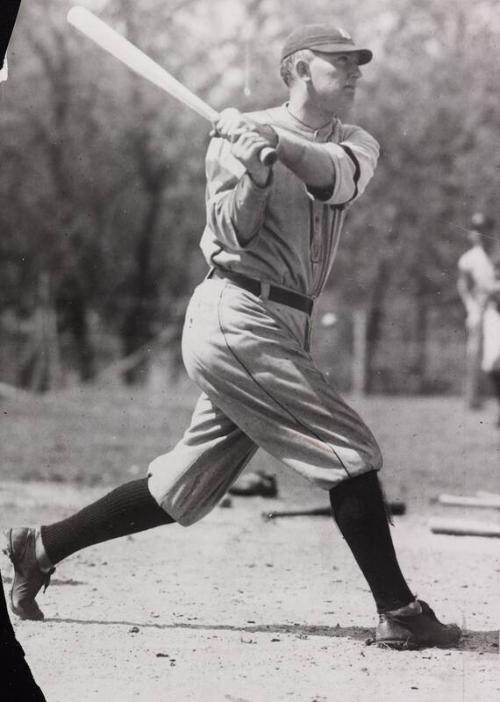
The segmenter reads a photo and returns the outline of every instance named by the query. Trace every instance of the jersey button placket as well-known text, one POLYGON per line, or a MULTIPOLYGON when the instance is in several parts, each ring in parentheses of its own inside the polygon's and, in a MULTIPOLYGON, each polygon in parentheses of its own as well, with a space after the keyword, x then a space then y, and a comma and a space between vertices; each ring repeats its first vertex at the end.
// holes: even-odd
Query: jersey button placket
POLYGON ((322 214, 318 203, 314 202, 312 205, 312 229, 311 252, 311 262, 316 263, 321 259, 322 239, 322 214))

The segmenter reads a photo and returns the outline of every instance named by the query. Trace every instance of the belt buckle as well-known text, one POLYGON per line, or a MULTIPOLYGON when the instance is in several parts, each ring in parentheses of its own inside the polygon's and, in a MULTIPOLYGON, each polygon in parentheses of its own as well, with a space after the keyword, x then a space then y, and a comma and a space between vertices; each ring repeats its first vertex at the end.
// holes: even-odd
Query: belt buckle
POLYGON ((260 297, 264 299, 269 299, 270 290, 271 288, 271 284, 266 282, 261 282, 260 285, 260 297))

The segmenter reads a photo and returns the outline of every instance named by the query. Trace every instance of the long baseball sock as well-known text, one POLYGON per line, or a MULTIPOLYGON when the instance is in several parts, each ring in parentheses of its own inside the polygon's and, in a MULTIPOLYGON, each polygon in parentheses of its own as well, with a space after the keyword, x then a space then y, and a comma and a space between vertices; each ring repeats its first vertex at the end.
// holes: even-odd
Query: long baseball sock
POLYGON ((123 536, 136 533, 162 525, 169 524, 175 521, 159 506, 149 491, 147 477, 129 482, 113 490, 102 498, 84 508, 68 518, 50 525, 41 527, 41 538, 47 556, 51 564, 54 565, 73 553, 86 547, 123 536))
POLYGON ((334 518, 353 554, 373 594, 378 612, 386 612, 404 607, 414 600, 414 596, 410 590, 402 574, 396 557, 388 522, 384 498, 376 472, 370 472, 346 481, 330 491, 330 498, 334 518))
POLYGON ((490 376, 491 382, 493 386, 495 396, 500 403, 500 370, 495 370, 490 372, 490 376))

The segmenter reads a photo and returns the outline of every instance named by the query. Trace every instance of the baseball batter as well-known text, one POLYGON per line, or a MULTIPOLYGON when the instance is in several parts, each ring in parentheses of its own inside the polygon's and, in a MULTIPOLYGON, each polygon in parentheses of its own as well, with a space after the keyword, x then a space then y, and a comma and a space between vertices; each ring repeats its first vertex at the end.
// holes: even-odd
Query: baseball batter
POLYGON ((347 31, 330 25, 305 25, 286 39, 281 56, 281 75, 290 92, 286 104, 249 115, 226 109, 217 121, 207 155, 207 221, 200 244, 210 269, 205 280, 197 287, 187 309, 182 345, 185 367, 202 392, 186 433, 172 451, 153 460, 147 478, 127 483, 66 520, 39 528, 10 529, 8 550, 15 569, 11 595, 12 610, 23 618, 38 619, 44 617, 34 598, 59 561, 86 546, 174 521, 188 527, 214 508, 260 446, 330 494, 333 515, 371 589, 380 618, 376 636, 378 643, 402 648, 456 644, 461 633, 457 626, 441 624, 425 602, 415 599, 400 570, 393 546, 377 472, 382 466, 381 452, 370 430, 314 364, 310 351, 311 313, 330 273, 347 210, 363 193, 373 175, 379 154, 378 142, 363 129, 340 121, 352 104, 362 66, 372 59, 371 51, 357 46, 347 31), (279 160, 272 168, 262 164, 258 156, 264 147, 276 148, 279 160))

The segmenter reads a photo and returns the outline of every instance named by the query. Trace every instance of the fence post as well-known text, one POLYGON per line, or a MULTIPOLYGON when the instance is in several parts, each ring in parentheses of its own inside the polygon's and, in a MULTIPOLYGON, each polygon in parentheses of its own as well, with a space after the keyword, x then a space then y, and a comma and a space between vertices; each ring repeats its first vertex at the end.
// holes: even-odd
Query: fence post
POLYGON ((367 324, 368 316, 366 310, 360 308, 353 311, 353 339, 351 381, 351 390, 353 394, 361 396, 366 394, 367 382, 367 324))
POLYGON ((469 325, 467 331, 466 354, 466 363, 464 383, 464 393, 467 406, 471 409, 476 409, 480 407, 482 402, 480 386, 481 370, 480 368, 483 342, 483 320, 481 316, 477 322, 469 325))

